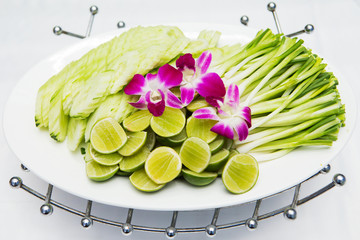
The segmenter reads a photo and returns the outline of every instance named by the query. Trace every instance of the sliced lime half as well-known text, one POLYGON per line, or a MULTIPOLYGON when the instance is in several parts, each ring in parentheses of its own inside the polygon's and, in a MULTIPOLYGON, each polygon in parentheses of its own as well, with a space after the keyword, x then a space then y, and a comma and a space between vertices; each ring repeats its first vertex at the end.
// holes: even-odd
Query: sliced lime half
POLYGON ((206 171, 216 172, 217 171, 224 166, 228 159, 230 153, 229 150, 225 149, 221 149, 220 151, 216 153, 211 156, 209 164, 206 169, 206 171))
POLYGON ((184 179, 191 184, 197 186, 204 186, 209 184, 213 182, 217 177, 217 173, 209 172, 205 172, 197 173, 190 170, 184 169, 182 171, 184 179))
POLYGON ((140 150, 144 145, 146 141, 147 137, 147 132, 142 132, 129 132, 127 135, 128 139, 124 146, 119 149, 118 153, 124 156, 130 156, 134 154, 140 150))
POLYGON ((162 137, 171 137, 176 135, 180 133, 184 127, 185 125, 185 116, 181 110, 179 109, 172 108, 168 107, 166 107, 164 112, 161 116, 157 117, 152 116, 150 123, 150 125, 153 131, 158 135, 162 137))
POLYGON ((245 193, 254 187, 257 181, 259 174, 259 168, 258 163, 255 158, 248 154, 238 154, 231 157, 226 164, 223 170, 222 177, 223 182, 226 188, 231 192, 237 194, 245 193))
POLYGON ((127 139, 126 133, 117 121, 112 118, 106 118, 97 122, 92 129, 90 139, 91 144, 97 152, 105 154, 112 153, 117 151, 126 143, 127 139))
POLYGON ((190 137, 196 137, 200 138, 206 142, 207 143, 214 141, 217 136, 218 135, 210 130, 214 125, 215 125, 217 121, 208 119, 198 119, 193 117, 189 117, 187 121, 186 130, 187 136, 190 137))
POLYGON ((135 112, 128 117, 124 119, 123 123, 122 123, 125 129, 126 129, 129 131, 136 132, 145 130, 148 126, 149 126, 152 115, 148 110, 141 110, 136 112, 135 112))
POLYGON ((182 166, 180 158, 177 152, 173 149, 169 147, 158 147, 151 152, 147 159, 145 163, 145 170, 147 174, 155 183, 159 184, 163 184, 171 181, 177 177, 181 171, 182 166))
POLYGON ((150 150, 145 146, 138 151, 138 152, 133 155, 125 157, 123 157, 123 159, 120 163, 120 170, 126 172, 133 172, 143 167, 145 162, 147 158, 150 153, 150 150))
POLYGON ((201 172, 207 167, 210 160, 211 155, 209 146, 206 142, 199 138, 195 137, 189 137, 183 144, 180 150, 180 157, 183 164, 185 166, 189 169, 195 172, 201 172))
POLYGON ((222 149, 223 146, 225 141, 224 137, 220 135, 218 135, 215 140, 210 143, 209 145, 211 153, 214 154, 222 149))
POLYGON ((90 155, 93 160, 102 165, 109 166, 116 165, 120 163, 123 158, 123 156, 122 156, 116 152, 115 153, 105 154, 104 154, 97 152, 91 145, 90 150, 90 155))
POLYGON ((152 192, 157 191, 164 187, 166 185, 164 184, 158 184, 152 181, 147 175, 144 169, 140 169, 132 174, 129 178, 132 185, 137 189, 141 191, 148 192, 152 192))
POLYGON ((104 181, 109 179, 113 176, 115 175, 119 168, 118 165, 108 166, 101 165, 94 161, 90 161, 86 163, 86 171, 87 175, 91 180, 98 181, 104 181))

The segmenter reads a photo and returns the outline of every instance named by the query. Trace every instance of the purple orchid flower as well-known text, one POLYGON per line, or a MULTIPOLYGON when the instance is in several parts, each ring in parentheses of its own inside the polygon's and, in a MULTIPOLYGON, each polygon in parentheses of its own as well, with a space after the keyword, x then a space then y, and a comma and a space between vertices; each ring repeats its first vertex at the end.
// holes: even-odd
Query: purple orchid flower
POLYGON ((218 121, 211 129, 211 131, 224 136, 231 139, 234 139, 235 133, 240 141, 242 141, 246 139, 248 135, 248 130, 251 126, 251 111, 249 107, 245 106, 241 106, 240 101, 239 90, 237 85, 231 84, 227 90, 225 97, 223 99, 217 98, 211 98, 207 99, 209 103, 215 107, 208 107, 197 110, 193 113, 193 117, 201 119, 210 119, 218 121))
POLYGON ((124 89, 125 94, 130 95, 140 95, 139 101, 130 103, 133 107, 141 109, 146 109, 156 117, 161 116, 165 109, 165 105, 174 108, 183 108, 182 104, 178 97, 171 92, 170 89, 180 85, 182 81, 182 73, 173 67, 167 64, 161 67, 160 67, 157 74, 152 74, 148 73, 145 78, 139 74, 134 75, 133 79, 130 82, 124 89))
POLYGON ((186 106, 193 100, 195 93, 195 89, 202 97, 224 97, 226 90, 223 81, 217 73, 207 72, 211 62, 212 57, 211 52, 205 50, 195 62, 195 60, 190 53, 184 55, 178 58, 176 62, 176 67, 182 72, 183 76, 183 81, 180 88, 181 94, 181 100, 184 106, 186 106))

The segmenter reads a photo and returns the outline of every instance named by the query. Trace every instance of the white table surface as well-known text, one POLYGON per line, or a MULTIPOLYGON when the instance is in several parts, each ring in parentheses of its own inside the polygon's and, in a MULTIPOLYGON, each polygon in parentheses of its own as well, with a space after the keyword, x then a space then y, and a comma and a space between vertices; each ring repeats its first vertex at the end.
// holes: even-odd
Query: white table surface
MULTIPOLYGON (((82 40, 66 36, 55 36, 51 29, 56 25, 60 25, 66 30, 81 34, 85 33, 89 17, 89 8, 93 3, 99 7, 99 13, 95 18, 92 34, 97 34, 116 29, 116 23, 123 19, 129 27, 141 24, 152 24, 178 22, 203 22, 239 25, 239 18, 245 14, 250 18, 249 26, 260 29, 268 27, 276 31, 271 13, 266 10, 267 1, 216 0, 204 1, 169 1, 161 0, 145 1, 85 0, 81 1, 61 0, 52 1, 38 0, 27 1, 16 0, 8 1, 0 0, 0 111, 1 115, 0 123, 2 127, 2 114, 7 99, 19 79, 36 63, 59 49, 82 40)), ((329 174, 321 176, 304 185, 300 194, 300 198, 329 183, 335 173, 344 173, 348 180, 344 187, 334 189, 298 208, 298 218, 294 221, 287 221, 280 215, 260 222, 257 230, 251 233, 243 227, 218 231, 216 239, 360 239, 360 212, 360 127, 358 123, 348 144, 331 164, 332 170, 329 174)), ((1 127, 0 132, 0 239, 131 239, 166 239, 163 234, 155 233, 134 232, 130 237, 123 236, 120 229, 97 223, 87 231, 80 226, 80 218, 55 208, 53 215, 49 217, 42 216, 39 211, 42 202, 24 191, 11 189, 7 181, 13 176, 20 176, 26 184, 42 193, 46 192, 47 184, 35 175, 21 170, 19 161, 8 147, 1 127)), ((278 0, 276 5, 283 32, 288 33, 300 30, 309 22, 315 26, 314 34, 301 36, 305 41, 305 45, 336 66, 346 80, 350 83, 356 94, 357 102, 360 103, 360 94, 357 93, 360 88, 360 78, 358 73, 360 66, 360 34, 359 30, 360 18, 360 0, 332 1, 292 1, 278 0)), ((164 227, 170 224, 171 212, 134 211, 133 221, 139 224, 151 224, 164 227)), ((214 211, 199 211, 188 213, 179 213, 177 226, 204 226, 210 223, 214 211)), ((125 222, 127 209, 117 208, 94 203, 93 208, 93 215, 105 216, 125 222)), ((217 223, 233 222, 242 216, 249 216, 253 208, 234 207, 222 210, 217 223)), ((85 210, 87 201, 54 188, 53 198, 77 209, 85 210)), ((260 212, 277 208, 290 203, 292 194, 290 193, 265 203, 260 212)), ((194 234, 179 234, 175 239, 208 239, 203 232, 194 234)))

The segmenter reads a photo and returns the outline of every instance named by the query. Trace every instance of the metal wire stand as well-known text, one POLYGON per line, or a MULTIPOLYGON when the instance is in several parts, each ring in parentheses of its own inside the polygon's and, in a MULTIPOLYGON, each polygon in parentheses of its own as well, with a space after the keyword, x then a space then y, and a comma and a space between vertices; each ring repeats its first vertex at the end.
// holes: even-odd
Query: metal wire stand
MULTIPOLYGON (((72 208, 54 200, 51 197, 53 189, 53 185, 49 184, 46 196, 24 184, 20 177, 12 177, 9 182, 13 188, 19 188, 44 201, 44 203, 41 207, 40 210, 43 215, 52 215, 54 206, 61 209, 81 217, 81 225, 85 228, 89 228, 95 222, 101 223, 121 228, 123 233, 127 235, 131 234, 134 230, 150 232, 162 232, 169 238, 173 238, 179 233, 187 233, 204 232, 210 237, 215 235, 217 231, 241 226, 245 225, 248 230, 255 230, 258 226, 259 221, 278 215, 282 213, 284 217, 291 220, 295 220, 297 216, 296 207, 302 205, 326 192, 336 186, 343 186, 347 180, 343 174, 335 174, 331 182, 325 186, 303 198, 299 199, 299 195, 302 184, 319 175, 328 173, 331 168, 329 164, 320 171, 304 181, 290 188, 269 196, 256 200, 254 210, 252 216, 234 222, 223 224, 217 224, 220 212, 223 208, 218 208, 214 209, 214 213, 210 222, 207 226, 193 227, 189 227, 175 228, 179 213, 178 211, 173 211, 171 221, 169 226, 164 228, 132 224, 132 218, 134 209, 128 209, 126 222, 114 221, 99 216, 91 215, 92 205, 92 201, 88 200, 85 212, 72 208), (288 205, 272 211, 259 215, 259 212, 262 202, 275 196, 283 194, 290 191, 294 191, 292 202, 288 205)), ((53 29, 54 34, 59 35, 64 34, 82 39, 90 36, 91 31, 94 18, 99 10, 97 6, 90 6, 90 19, 85 36, 63 30, 60 26, 55 26, 53 29)), ((276 3, 270 2, 267 6, 268 11, 272 13, 278 33, 282 33, 280 23, 276 11, 276 3)), ((308 24, 302 30, 286 35, 288 37, 292 37, 304 33, 311 33, 314 29, 314 25, 308 24)), ((249 21, 249 17, 245 15, 240 18, 240 22, 247 27, 249 21)), ((125 27, 125 22, 119 21, 116 27, 121 28, 125 27)), ((21 168, 25 171, 29 171, 22 163, 21 168)), ((181 213, 186 215, 186 212, 181 213)))
MULTIPOLYGON (((301 205, 319 196, 336 186, 343 186, 347 180, 343 174, 334 174, 332 182, 316 191, 300 199, 299 198, 300 189, 302 184, 319 175, 328 173, 331 170, 330 165, 328 165, 313 176, 294 186, 281 192, 277 193, 255 201, 255 207, 252 216, 230 223, 217 225, 217 221, 221 210, 221 208, 214 209, 214 214, 212 219, 208 226, 176 228, 176 223, 179 211, 174 211, 172 217, 170 225, 165 228, 137 225, 131 223, 134 209, 129 209, 128 212, 126 222, 113 221, 99 216, 91 215, 92 201, 88 200, 85 212, 72 208, 50 198, 53 190, 53 185, 49 184, 46 195, 44 195, 24 184, 20 177, 12 177, 9 182, 12 187, 22 189, 34 196, 44 201, 44 203, 40 208, 41 213, 44 215, 51 215, 53 211, 53 206, 61 209, 81 217, 81 225, 85 228, 89 227, 95 222, 101 223, 121 228, 124 234, 126 235, 130 234, 133 230, 152 232, 163 232, 169 237, 175 237, 177 233, 186 233, 203 232, 205 231, 208 236, 214 236, 218 230, 228 229, 245 225, 248 230, 255 230, 258 225, 258 221, 263 220, 283 213, 284 217, 291 220, 295 220, 297 215, 296 207, 301 205), (290 191, 294 191, 292 202, 288 205, 272 211, 259 215, 260 206, 263 201, 284 193, 290 191)), ((186 212, 181 213, 186 214, 186 212)))

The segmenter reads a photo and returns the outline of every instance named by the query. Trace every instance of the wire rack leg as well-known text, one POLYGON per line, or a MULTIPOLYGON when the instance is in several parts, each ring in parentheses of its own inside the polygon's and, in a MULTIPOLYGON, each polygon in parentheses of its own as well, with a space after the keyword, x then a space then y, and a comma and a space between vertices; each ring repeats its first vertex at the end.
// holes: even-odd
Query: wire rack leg
POLYGON ((56 35, 60 35, 63 34, 74 37, 82 39, 89 37, 91 32, 94 19, 95 15, 97 14, 99 10, 97 6, 94 5, 90 7, 90 18, 85 35, 82 35, 74 33, 64 30, 59 26, 55 26, 53 29, 53 33, 56 35))

